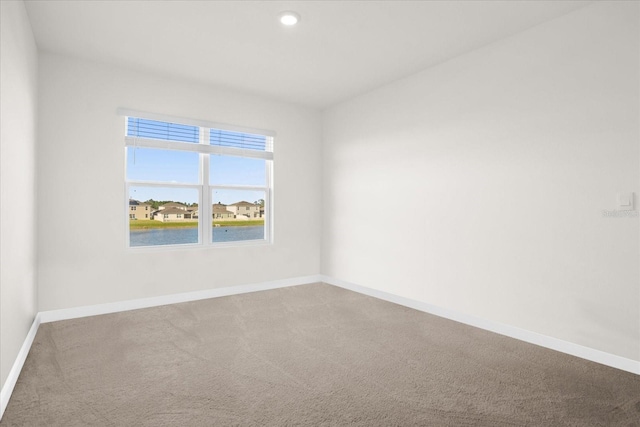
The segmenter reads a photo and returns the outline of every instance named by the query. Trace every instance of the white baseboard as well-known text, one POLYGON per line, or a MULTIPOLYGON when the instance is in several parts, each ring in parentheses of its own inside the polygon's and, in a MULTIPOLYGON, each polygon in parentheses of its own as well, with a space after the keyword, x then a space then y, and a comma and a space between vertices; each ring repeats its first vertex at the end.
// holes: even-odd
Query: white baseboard
POLYGON ((476 317, 415 300, 358 285, 321 274, 321 281, 332 285, 411 308, 496 333, 574 356, 625 371, 640 375, 640 361, 633 360, 584 346, 501 323, 476 317))
POLYGON ((1 420, 30 349, 40 324, 50 322, 172 304, 247 293, 313 283, 322 282, 449 319, 568 354, 598 363, 640 375, 640 362, 515 327, 449 310, 422 302, 361 286, 324 275, 314 275, 287 279, 177 294, 111 303, 41 312, 37 314, 4 384, 0 392, 0 420, 1 420))
POLYGON ((22 345, 6 380, 0 392, 0 420, 1 420, 7 406, 12 393, 29 352, 41 321, 39 313, 35 317, 31 327, 22 345))
POLYGON ((131 300, 88 306, 39 312, 41 323, 45 323, 57 321, 104 314, 126 311, 172 304, 199 300, 247 293, 312 283, 321 281, 321 277, 317 275, 291 278, 273 281, 219 288, 140 299, 131 300))

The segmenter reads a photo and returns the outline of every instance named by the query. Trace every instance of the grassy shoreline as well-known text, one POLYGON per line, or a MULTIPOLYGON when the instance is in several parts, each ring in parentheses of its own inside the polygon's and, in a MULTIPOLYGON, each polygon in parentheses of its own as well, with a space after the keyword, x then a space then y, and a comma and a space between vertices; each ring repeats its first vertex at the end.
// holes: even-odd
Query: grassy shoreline
MULTIPOLYGON (((172 228, 196 228, 198 225, 198 221, 172 222, 164 222, 153 220, 129 220, 130 229, 172 228)), ((259 220, 231 221, 212 221, 212 225, 215 227, 219 226, 222 227, 249 226, 260 226, 264 225, 264 219, 259 220)))

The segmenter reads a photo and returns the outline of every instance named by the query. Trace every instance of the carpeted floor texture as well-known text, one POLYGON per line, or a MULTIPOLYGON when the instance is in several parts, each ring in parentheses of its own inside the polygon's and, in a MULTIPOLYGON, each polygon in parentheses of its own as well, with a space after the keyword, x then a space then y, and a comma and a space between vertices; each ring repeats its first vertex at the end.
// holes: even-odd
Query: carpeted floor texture
POLYGON ((340 426, 640 426, 640 376, 611 368, 324 284, 314 284, 45 324, 41 325, 1 424, 5 426, 340 426))

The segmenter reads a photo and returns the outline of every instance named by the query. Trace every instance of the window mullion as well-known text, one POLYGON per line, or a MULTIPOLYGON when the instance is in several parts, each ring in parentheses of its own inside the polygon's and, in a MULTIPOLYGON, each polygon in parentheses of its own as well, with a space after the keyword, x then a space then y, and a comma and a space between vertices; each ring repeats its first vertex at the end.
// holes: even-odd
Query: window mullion
POLYGON ((273 209, 272 205, 273 197, 273 162, 267 160, 265 169, 267 188, 265 191, 265 198, 264 209, 265 217, 264 221, 265 227, 265 238, 268 242, 273 243, 273 229, 274 225, 273 218, 273 209))
POLYGON ((186 188, 190 188, 199 189, 201 185, 199 184, 178 183, 170 182, 149 181, 139 180, 126 180, 126 183, 133 186, 155 187, 159 187, 186 188))
MULTIPOLYGON (((209 188, 210 164, 210 155, 206 153, 200 153, 200 171, 201 197, 202 207, 200 208, 201 216, 201 241, 203 245, 210 245, 212 241, 212 210, 211 191, 209 188)), ((209 140, 210 130, 207 128, 200 128, 200 144, 207 145, 209 144, 209 140)))
MULTIPOLYGON (((142 137, 137 137, 125 136, 125 146, 130 147, 157 149, 194 152, 212 154, 216 154, 240 157, 273 160, 273 153, 269 151, 263 151, 221 146, 214 146, 210 144, 208 138, 205 145, 201 142, 197 144, 160 139, 154 139, 142 137)), ((206 130, 209 135, 211 130, 202 128, 199 131, 206 130)))
POLYGON ((130 222, 129 215, 130 211, 129 204, 129 200, 130 190, 129 185, 126 181, 125 184, 125 237, 126 247, 130 247, 130 228, 129 224, 130 222))
POLYGON ((225 185, 209 185, 209 188, 213 190, 219 189, 224 190, 234 190, 263 191, 267 191, 268 187, 269 186, 258 186, 240 185, 236 185, 229 184, 225 185))

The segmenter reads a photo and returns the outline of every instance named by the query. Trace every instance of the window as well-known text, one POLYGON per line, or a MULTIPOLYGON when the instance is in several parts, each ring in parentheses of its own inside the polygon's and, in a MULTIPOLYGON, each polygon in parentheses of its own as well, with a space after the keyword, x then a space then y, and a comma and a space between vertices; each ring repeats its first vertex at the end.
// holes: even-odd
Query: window
MULTIPOLYGON (((195 120, 170 118, 122 110, 120 114, 125 116, 125 132, 126 194, 127 204, 143 205, 145 211, 151 211, 151 215, 145 215, 146 221, 134 221, 135 213, 129 216, 127 235, 128 247, 137 247, 188 245, 195 246, 218 245, 227 242, 271 242, 271 234, 273 146, 274 132, 245 129, 195 120)), ((136 206, 130 206, 130 211, 135 211, 136 206)))

